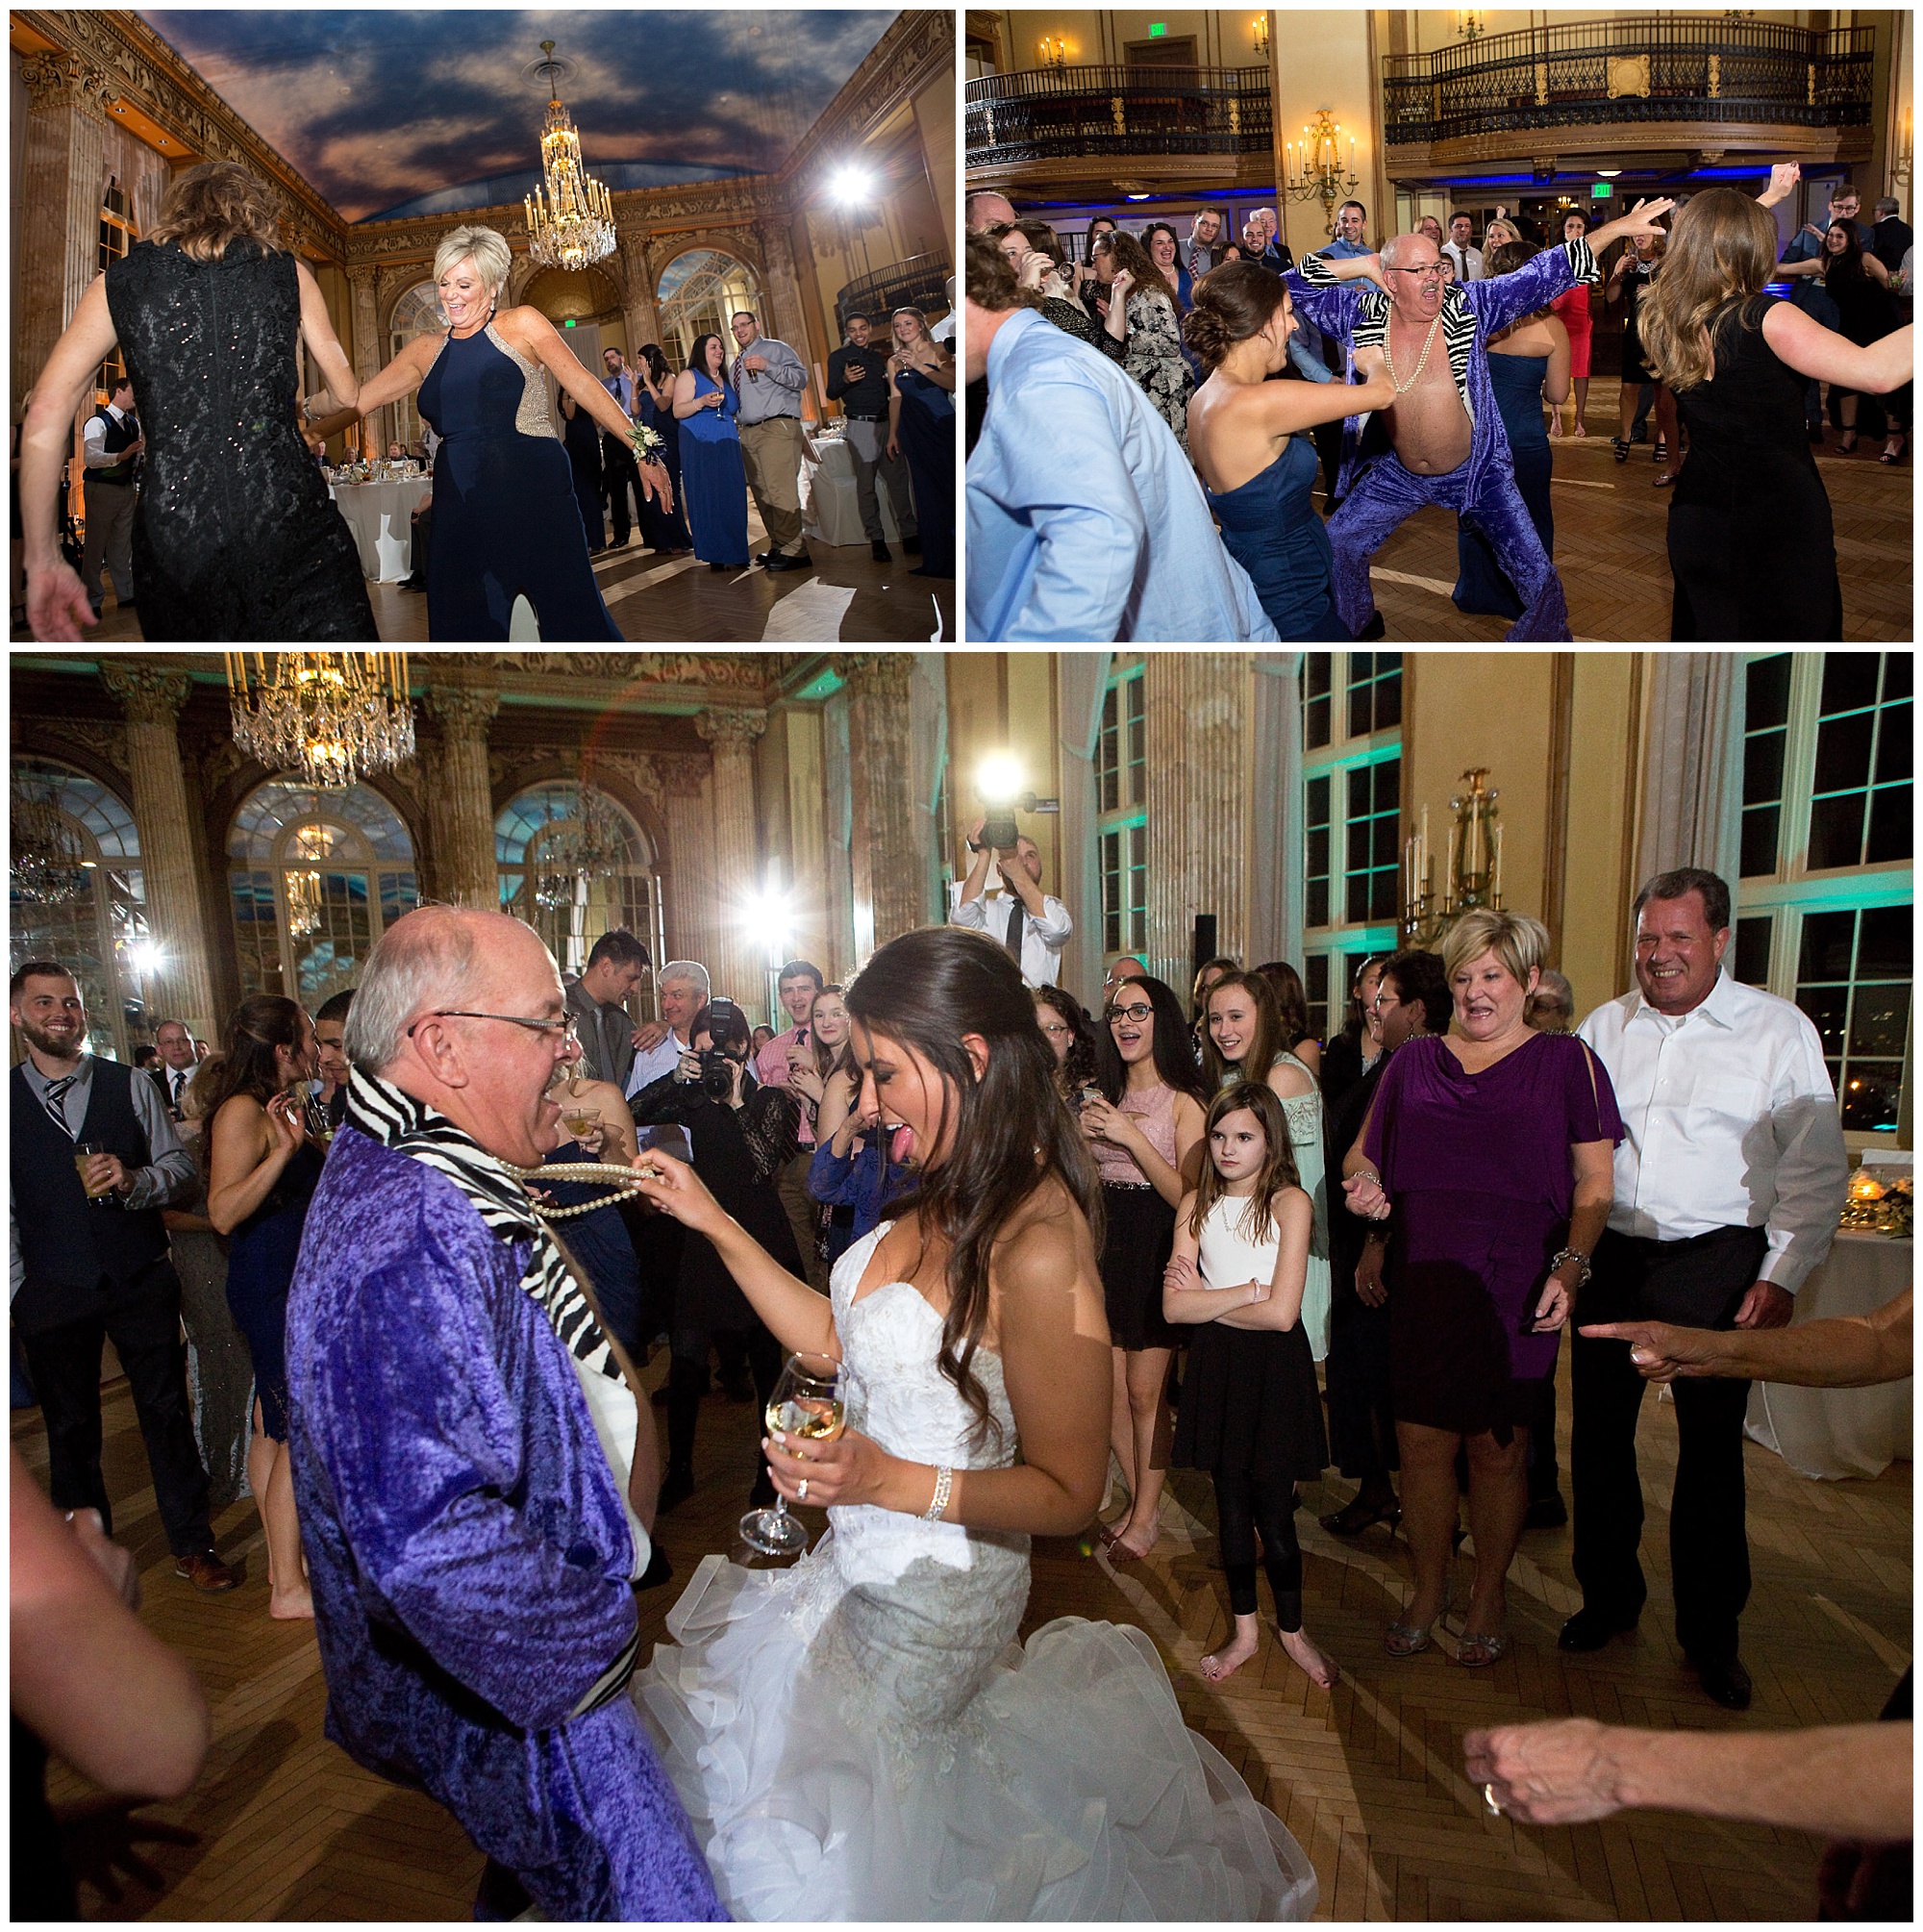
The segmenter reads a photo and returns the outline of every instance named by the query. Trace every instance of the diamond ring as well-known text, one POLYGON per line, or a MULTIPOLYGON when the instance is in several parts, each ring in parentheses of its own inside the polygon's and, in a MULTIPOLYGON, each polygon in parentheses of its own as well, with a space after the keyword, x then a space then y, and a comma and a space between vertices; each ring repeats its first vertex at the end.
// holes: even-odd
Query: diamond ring
POLYGON ((1502 1808, 1494 1794, 1493 1782, 1484 1783, 1483 1790, 1486 1804, 1490 1814, 1498 1816, 1502 1815, 1502 1808))
POLYGON ((807 1502, 808 1478, 801 1478, 798 1484, 797 1491, 797 1501, 807 1502))

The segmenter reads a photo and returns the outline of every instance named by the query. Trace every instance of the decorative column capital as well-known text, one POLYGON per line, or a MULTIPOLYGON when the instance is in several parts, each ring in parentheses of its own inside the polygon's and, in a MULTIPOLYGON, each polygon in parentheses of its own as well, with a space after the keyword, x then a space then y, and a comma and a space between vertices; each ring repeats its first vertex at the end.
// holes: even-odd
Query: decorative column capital
POLYGON ((498 712, 500 704, 500 692, 487 688, 434 685, 427 690, 424 700, 426 711, 442 729, 444 735, 453 738, 485 738, 487 728, 498 712))
POLYGON ((909 695, 914 665, 914 654, 908 652, 884 652, 880 653, 857 653, 836 658, 834 666, 855 695, 862 697, 874 696, 906 700, 909 695))
POLYGON ((660 773, 663 795, 670 800, 689 800, 698 799, 711 771, 709 761, 693 756, 659 757, 655 762, 660 773))
POLYGON ((156 665, 123 659, 102 664, 100 675, 109 691, 122 704, 130 723, 175 726, 190 690, 190 680, 184 672, 165 670, 156 665))
POLYGON ((726 750, 745 753, 754 740, 763 735, 767 727, 767 713, 763 710, 709 709, 699 713, 693 721, 699 737, 718 751, 726 750))
POLYGON ((80 55, 50 53, 23 60, 20 71, 28 91, 30 111, 37 112, 66 106, 103 117, 112 89, 105 72, 87 63, 80 55))

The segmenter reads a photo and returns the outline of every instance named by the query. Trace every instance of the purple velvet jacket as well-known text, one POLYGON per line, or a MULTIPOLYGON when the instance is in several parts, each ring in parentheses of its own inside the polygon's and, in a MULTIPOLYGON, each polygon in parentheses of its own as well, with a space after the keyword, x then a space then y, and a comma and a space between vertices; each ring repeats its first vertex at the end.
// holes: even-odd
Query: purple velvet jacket
POLYGON ((687 1819, 625 1692, 576 1719, 568 1718, 636 1636, 632 1536, 571 1364, 542 1312, 519 1286, 528 1249, 491 1235, 466 1197, 443 1176, 347 1127, 337 1136, 310 1213, 287 1317, 292 1467, 329 1696, 327 1732, 361 1764, 443 1802, 485 1852, 514 1872, 548 1917, 562 1919, 725 1919, 687 1819))
MULTIPOLYGON (((1472 423, 1472 447, 1467 466, 1469 494, 1475 497, 1491 472, 1513 476, 1513 462, 1489 378, 1486 349, 1488 337, 1550 302, 1558 294, 1593 272, 1593 257, 1586 241, 1580 238, 1546 249, 1509 275, 1445 289, 1440 326, 1457 386, 1472 423)), ((1333 281, 1327 262, 1312 255, 1285 277, 1294 306, 1307 321, 1340 341, 1347 353, 1344 380, 1353 379, 1355 347, 1383 344, 1386 333, 1389 299, 1376 284, 1361 280, 1333 281)), ((1336 493, 1347 498, 1360 480, 1362 416, 1352 414, 1344 419, 1343 462, 1336 493)))

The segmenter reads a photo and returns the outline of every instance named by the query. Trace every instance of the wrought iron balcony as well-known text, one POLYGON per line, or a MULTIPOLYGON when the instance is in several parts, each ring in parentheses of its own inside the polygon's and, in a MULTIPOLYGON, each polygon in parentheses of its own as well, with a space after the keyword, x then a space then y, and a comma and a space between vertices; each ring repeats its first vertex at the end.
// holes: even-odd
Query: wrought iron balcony
POLYGON ((1001 170, 1030 163, 1076 159, 1122 161, 1142 156, 1203 157, 1270 154, 1272 134, 1270 81, 1267 66, 1233 68, 1168 66, 1082 65, 1025 70, 970 82, 966 88, 966 153, 968 170, 1001 170))
POLYGON ((1390 151, 1578 127, 1628 129, 1693 123, 1711 128, 1868 130, 1872 114, 1873 28, 1813 30, 1769 21, 1678 15, 1654 15, 1543 27, 1497 35, 1420 55, 1383 59, 1384 139, 1390 151))
POLYGON ((918 307, 934 321, 950 309, 944 283, 955 271, 948 255, 939 253, 914 255, 887 265, 843 286, 836 299, 837 321, 841 325, 852 313, 868 314, 879 338, 887 339, 887 317, 903 307, 918 307))

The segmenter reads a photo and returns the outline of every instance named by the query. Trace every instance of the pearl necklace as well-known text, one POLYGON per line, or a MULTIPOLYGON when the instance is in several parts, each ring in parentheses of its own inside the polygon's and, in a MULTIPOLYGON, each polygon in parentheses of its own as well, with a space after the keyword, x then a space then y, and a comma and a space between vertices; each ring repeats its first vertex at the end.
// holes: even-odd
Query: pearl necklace
POLYGON ((608 1198, 566 1207, 534 1203, 535 1211, 542 1219, 551 1220, 579 1216, 612 1204, 615 1199, 640 1192, 641 1177, 635 1169, 587 1162, 556 1164, 535 1167, 520 1167, 506 1164, 510 1172, 522 1181, 559 1180, 598 1184, 612 1190, 608 1198))
POLYGON ((1407 383, 1396 381, 1391 350, 1392 315, 1388 326, 1385 328, 1384 346, 1385 366, 1397 394, 1404 394, 1419 380, 1433 346, 1433 341, 1441 318, 1441 313, 1439 309, 1436 317, 1433 320, 1420 356, 1414 370, 1407 383))

